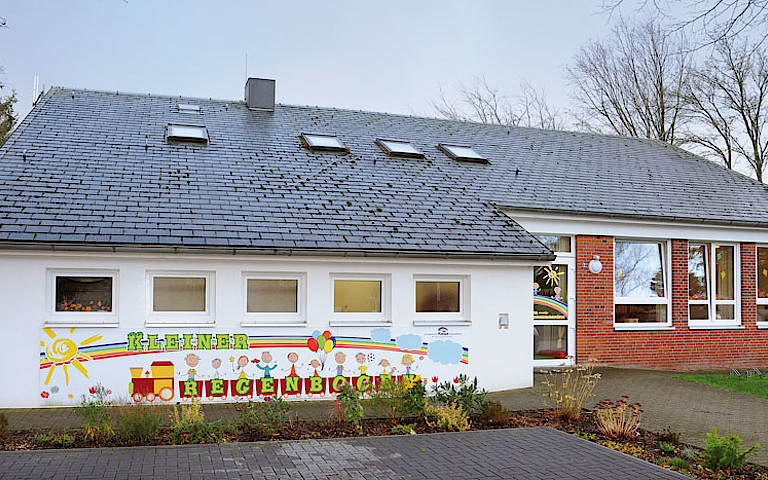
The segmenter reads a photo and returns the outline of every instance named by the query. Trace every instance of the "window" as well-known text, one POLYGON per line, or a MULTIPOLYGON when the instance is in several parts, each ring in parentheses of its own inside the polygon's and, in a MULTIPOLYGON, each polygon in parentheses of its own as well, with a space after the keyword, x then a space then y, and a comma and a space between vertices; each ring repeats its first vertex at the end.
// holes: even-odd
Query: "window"
POLYGON ((212 323, 211 309, 213 275, 209 273, 166 273, 149 273, 149 311, 150 317, 149 324, 158 323, 162 324, 175 323, 186 324, 190 323, 205 324, 212 323))
POLYGON ((414 276, 415 318, 413 323, 465 323, 469 321, 467 315, 468 291, 467 293, 468 278, 463 276, 414 276))
POLYGON ((438 148, 444 153, 452 159, 460 161, 466 161, 480 163, 489 163, 487 159, 473 150, 470 146, 465 146, 439 144, 438 148))
POLYGON ((116 311, 116 293, 117 273, 113 271, 84 271, 72 270, 70 271, 49 271, 48 276, 48 287, 50 302, 48 323, 69 323, 84 324, 93 323, 97 324, 112 323, 117 323, 116 311))
POLYGON ((617 240, 615 246, 614 284, 615 288, 615 324, 630 328, 655 328, 666 325, 671 325, 668 287, 667 246, 667 242, 633 241, 617 240))
POLYGON ((689 280, 688 284, 689 302, 689 325, 693 327, 699 326, 705 328, 719 325, 732 325, 738 323, 740 313, 737 307, 738 295, 738 262, 736 245, 728 245, 709 243, 700 243, 690 242, 689 246, 688 265, 689 280))
POLYGON ((357 275, 351 276, 343 275, 332 275, 332 286, 333 318, 341 323, 358 321, 371 322, 388 322, 389 277, 376 275, 357 275))
POLYGON ((566 359, 568 347, 568 327, 565 325, 534 325, 534 360, 556 360, 566 359))
POLYGON ((764 324, 760 326, 768 327, 768 247, 757 247, 757 321, 764 324))
POLYGON ((199 105, 187 104, 180 103, 179 102, 178 107, 179 112, 186 113, 198 114, 201 113, 201 109, 199 105))
POLYGON ((169 124, 167 128, 167 139, 170 141, 181 141, 203 143, 207 143, 209 139, 207 129, 203 126, 193 125, 169 124))
POLYGON ((317 150, 334 151, 345 152, 349 150, 340 142, 336 136, 328 135, 316 134, 302 133, 301 137, 305 145, 312 150, 317 150))
POLYGON ((246 319, 242 325, 255 325, 293 323, 305 323, 304 306, 304 290, 305 278, 303 274, 278 274, 250 273, 244 275, 245 282, 245 313, 246 319))
POLYGON ((571 236, 547 235, 536 235, 536 238, 542 243, 549 248, 554 252, 567 253, 571 252, 571 236))
POLYGON ((377 139, 376 144, 380 146, 389 156, 397 156, 419 158, 423 158, 424 154, 411 145, 409 142, 392 140, 377 139))

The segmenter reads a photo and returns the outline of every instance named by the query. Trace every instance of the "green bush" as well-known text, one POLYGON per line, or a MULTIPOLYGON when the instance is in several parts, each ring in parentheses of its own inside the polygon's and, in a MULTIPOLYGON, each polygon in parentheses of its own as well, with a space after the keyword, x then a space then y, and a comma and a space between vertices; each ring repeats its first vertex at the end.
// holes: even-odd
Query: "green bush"
POLYGON ((491 425, 505 425, 509 421, 510 415, 509 410, 500 403, 495 401, 487 401, 483 404, 480 416, 481 421, 491 425))
POLYGON ((7 433, 8 427, 8 421, 6 415, 2 412, 0 412, 0 441, 4 440, 7 433))
POLYGON ((671 454, 676 452, 677 447, 674 445, 670 443, 666 442, 660 442, 659 447, 661 451, 667 454, 671 454))
POLYGON ((397 382, 390 378, 385 378, 381 380, 380 384, 371 394, 371 404, 376 411, 382 413, 391 418, 394 422, 398 422, 406 417, 412 417, 424 415, 424 408, 426 401, 426 389, 418 376, 413 380, 405 380, 397 382))
POLYGON ((426 414, 434 417, 435 421, 425 420, 430 427, 445 431, 464 431, 469 430, 470 426, 468 415, 459 403, 454 403, 449 405, 439 405, 435 406, 427 405, 426 410, 426 414))
POLYGON ((220 421, 216 421, 209 423, 205 422, 203 413, 199 402, 195 400, 190 404, 186 405, 182 405, 180 410, 175 406, 170 416, 172 427, 172 439, 175 444, 186 444, 217 443, 226 441, 228 434, 232 431, 231 427, 220 421))
POLYGON ((721 437, 717 435, 717 429, 713 427, 711 431, 707 434, 707 439, 703 457, 704 457, 703 465, 708 468, 715 470, 731 468, 739 468, 745 465, 749 454, 759 448, 759 445, 755 445, 743 452, 740 452, 743 441, 738 435, 734 434, 721 437))
POLYGON ((453 382, 446 381, 433 387, 434 400, 440 405, 447 406, 458 404, 468 416, 480 414, 486 401, 487 392, 477 386, 478 381, 476 377, 470 382, 467 375, 462 374, 455 378, 453 382))
POLYGON ((110 404, 107 399, 109 391, 99 383, 89 389, 89 396, 83 395, 80 404, 76 411, 84 419, 84 429, 86 438, 95 439, 102 439, 114 435, 114 431, 111 425, 108 413, 108 409, 110 404))
POLYGON ((358 433, 362 433, 362 426, 361 422, 364 416, 364 410, 360 400, 360 393, 354 390, 346 381, 342 386, 340 392, 337 397, 337 400, 342 407, 345 419, 353 424, 358 433))
POLYGON ((257 429, 263 426, 268 434, 275 434, 279 432, 283 426, 287 423, 290 409, 290 403, 281 398, 277 398, 267 397, 264 402, 250 402, 246 405, 240 408, 240 421, 241 427, 249 429, 257 429))
POLYGON ((416 434, 415 429, 417 423, 410 423, 412 424, 399 425, 393 425, 390 432, 394 435, 405 435, 416 434))
POLYGON ((148 405, 142 404, 135 404, 133 405, 125 405, 115 408, 113 414, 114 426, 116 430, 116 434, 125 441, 133 443, 141 443, 148 442, 156 438, 163 423, 162 415, 154 408, 148 405))
POLYGON ((689 462, 684 459, 677 457, 673 457, 671 458, 667 458, 663 459, 663 463, 673 468, 680 470, 689 469, 690 467, 689 462))
POLYGON ((680 453, 681 456, 689 460, 693 460, 698 459, 699 455, 697 451, 691 448, 684 448, 680 453))
POLYGON ((36 442, 42 445, 58 447, 63 447, 65 448, 70 446, 75 442, 75 438, 68 434, 65 433, 61 434, 35 434, 34 439, 36 442))

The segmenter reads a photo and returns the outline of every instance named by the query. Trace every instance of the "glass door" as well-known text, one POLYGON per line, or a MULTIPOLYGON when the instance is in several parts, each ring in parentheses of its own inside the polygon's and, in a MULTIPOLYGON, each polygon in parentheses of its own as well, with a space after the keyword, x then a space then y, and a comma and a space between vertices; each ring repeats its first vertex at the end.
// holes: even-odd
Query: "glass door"
POLYGON ((567 257, 559 255, 557 259, 549 266, 534 267, 533 289, 534 297, 534 321, 533 346, 534 366, 539 367, 573 365, 575 354, 575 320, 574 316, 575 286, 575 262, 573 256, 567 257))

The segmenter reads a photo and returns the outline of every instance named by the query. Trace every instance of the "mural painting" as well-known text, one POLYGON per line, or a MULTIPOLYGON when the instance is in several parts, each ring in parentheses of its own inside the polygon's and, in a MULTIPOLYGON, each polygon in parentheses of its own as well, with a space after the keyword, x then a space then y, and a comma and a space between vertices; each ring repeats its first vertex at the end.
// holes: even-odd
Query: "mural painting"
POLYGON ((282 396, 287 399, 321 398, 337 394, 346 382, 363 394, 379 384, 383 378, 431 378, 436 383, 463 373, 469 363, 468 348, 453 340, 443 339, 425 341, 420 335, 409 333, 394 335, 389 327, 372 329, 368 337, 337 337, 328 330, 301 336, 255 336, 247 333, 211 332, 173 332, 163 333, 109 329, 97 334, 93 329, 59 328, 43 328, 40 346, 40 397, 42 405, 64 405, 76 403, 97 384, 104 385, 112 399, 136 402, 221 401, 244 401, 272 396, 282 396))

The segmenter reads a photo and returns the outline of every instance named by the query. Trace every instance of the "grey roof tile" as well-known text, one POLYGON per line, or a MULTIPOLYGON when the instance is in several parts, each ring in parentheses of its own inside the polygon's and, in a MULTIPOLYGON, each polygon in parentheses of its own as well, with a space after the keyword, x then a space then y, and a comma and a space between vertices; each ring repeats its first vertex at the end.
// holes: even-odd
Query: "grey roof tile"
POLYGON ((212 140, 208 145, 168 144, 164 138, 165 125, 176 118, 171 107, 179 98, 59 89, 49 91, 0 150, 0 237, 5 241, 34 242, 46 234, 51 242, 254 248, 358 250, 369 252, 454 253, 528 257, 548 256, 550 252, 498 209, 502 208, 659 218, 680 221, 768 226, 768 194, 765 186, 679 149, 656 142, 578 133, 507 127, 335 109, 278 105, 273 113, 248 111, 243 103, 194 99, 204 110, 196 120, 206 125, 212 140), (307 151, 300 145, 298 134, 307 130, 337 133, 352 150, 348 155, 307 151), (489 158, 490 164, 466 164, 450 160, 434 147, 439 143, 467 143, 489 158), (408 140, 426 155, 424 159, 389 158, 373 142, 378 137, 408 140))

